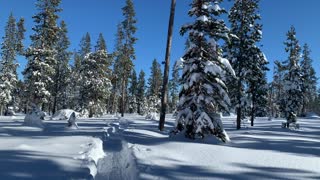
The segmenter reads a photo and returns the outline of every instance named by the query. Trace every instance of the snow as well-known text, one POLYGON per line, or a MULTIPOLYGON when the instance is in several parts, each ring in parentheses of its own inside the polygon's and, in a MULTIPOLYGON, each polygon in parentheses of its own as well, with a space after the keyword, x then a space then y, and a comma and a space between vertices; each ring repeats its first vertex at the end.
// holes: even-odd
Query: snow
POLYGON ((209 21, 209 18, 207 16, 203 15, 199 17, 198 16, 197 20, 205 22, 209 21))
POLYGON ((74 111, 76 115, 76 117, 80 117, 80 113, 75 111, 71 109, 60 109, 62 110, 58 110, 52 117, 52 120, 65 120, 69 119, 69 118, 74 111))
POLYGON ((45 129, 23 126, 24 116, 0 117, 0 179, 93 179, 141 179, 285 179, 320 179, 320 139, 320 119, 299 118, 297 122, 301 125, 299 130, 292 130, 281 128, 281 123, 286 121, 283 119, 274 119, 270 121, 266 118, 257 118, 254 127, 249 126, 240 130, 235 130, 235 116, 221 116, 225 129, 232 141, 226 143, 222 143, 212 136, 204 139, 191 140, 185 138, 183 134, 170 136, 170 131, 175 125, 175 121, 172 115, 166 115, 165 131, 158 131, 158 120, 146 120, 144 116, 140 116, 136 114, 125 114, 125 118, 119 118, 109 115, 98 118, 84 119, 77 120, 79 129, 69 130, 65 128, 65 121, 53 120, 44 121, 45 129))

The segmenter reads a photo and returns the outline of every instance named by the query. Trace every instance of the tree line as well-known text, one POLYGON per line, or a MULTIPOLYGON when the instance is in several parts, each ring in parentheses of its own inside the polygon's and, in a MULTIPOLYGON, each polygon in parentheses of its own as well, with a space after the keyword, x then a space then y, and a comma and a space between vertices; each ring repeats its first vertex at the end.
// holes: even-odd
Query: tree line
MULTIPOLYGON (((137 40, 136 35, 136 21, 133 0, 126 0, 125 5, 122 9, 123 21, 117 25, 116 42, 114 52, 108 52, 106 42, 101 32, 94 46, 91 41, 90 33, 86 33, 80 41, 79 50, 69 51, 70 43, 66 21, 59 20, 59 13, 63 10, 60 6, 61 0, 37 0, 36 7, 38 12, 33 17, 34 25, 32 29, 34 33, 30 36, 31 44, 27 49, 23 45, 25 30, 23 18, 17 22, 12 13, 9 17, 3 38, 0 74, 0 107, 2 115, 10 107, 14 107, 16 111, 28 112, 33 103, 44 111, 53 114, 60 109, 70 108, 92 117, 101 115, 105 113, 113 113, 120 112, 122 116, 126 113, 135 113, 144 114, 151 112, 158 111, 160 107, 160 91, 162 84, 162 73, 161 66, 156 59, 153 60, 150 77, 147 81, 145 72, 141 70, 137 76, 133 62, 136 58, 134 46, 137 40), (17 55, 26 56, 27 64, 23 72, 23 80, 19 80, 17 76, 17 55)), ((174 111, 177 100, 178 79, 176 75, 169 85, 174 89, 170 94, 170 111, 174 111)))
MULTIPOLYGON (((272 82, 268 84, 266 75, 269 62, 263 52, 261 46, 262 33, 263 29, 259 12, 259 0, 248 0, 234 1, 233 5, 228 14, 230 28, 220 16, 227 14, 226 10, 220 7, 221 0, 193 0, 188 14, 195 22, 184 25, 181 29, 181 34, 186 36, 186 52, 183 56, 181 61, 177 61, 172 70, 168 94, 169 100, 167 112, 177 112, 177 124, 187 130, 188 136, 193 137, 197 134, 216 128, 219 136, 227 138, 223 130, 222 123, 216 120, 216 114, 220 112, 234 112, 237 116, 237 128, 241 129, 241 122, 248 116, 253 127, 256 116, 284 117, 289 119, 297 115, 304 115, 307 111, 319 112, 320 95, 317 91, 317 79, 310 55, 311 51, 308 45, 304 45, 302 49, 296 36, 296 29, 292 26, 286 35, 287 38, 284 43, 288 58, 282 61, 275 61, 275 68, 272 82)), ((11 13, 6 26, 1 49, 0 84, 0 106, 2 115, 8 107, 14 107, 20 111, 27 112, 31 103, 50 113, 54 113, 58 110, 68 108, 74 109, 90 116, 98 116, 104 113, 135 113, 144 114, 151 112, 159 111, 163 80, 161 66, 157 60, 153 61, 150 75, 146 82, 144 70, 137 75, 133 62, 136 58, 134 46, 138 40, 135 35, 137 30, 134 4, 132 0, 126 0, 125 5, 122 9, 123 19, 117 26, 116 41, 114 52, 108 52, 105 39, 101 33, 93 47, 91 40, 90 33, 85 34, 80 42, 79 49, 73 52, 69 50, 70 43, 68 36, 67 24, 59 18, 61 0, 37 0, 36 6, 38 12, 33 16, 34 24, 32 29, 34 33, 30 37, 32 43, 26 49, 23 44, 25 30, 24 19, 16 20, 11 13), (25 56, 28 62, 23 72, 24 80, 17 80, 17 55, 25 56)))

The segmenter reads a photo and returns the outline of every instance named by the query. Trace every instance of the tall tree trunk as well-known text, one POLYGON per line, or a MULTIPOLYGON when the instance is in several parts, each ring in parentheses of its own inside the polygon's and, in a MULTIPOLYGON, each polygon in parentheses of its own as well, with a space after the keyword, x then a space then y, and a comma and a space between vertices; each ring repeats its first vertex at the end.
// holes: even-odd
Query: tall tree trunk
POLYGON ((121 117, 124 117, 125 105, 125 95, 126 83, 124 78, 123 76, 122 85, 122 90, 121 105, 121 117))
POLYGON ((169 71, 170 59, 172 40, 173 28, 175 11, 176 1, 177 0, 172 0, 171 2, 171 6, 169 24, 168 31, 167 44, 166 51, 165 64, 164 75, 162 91, 161 104, 161 108, 159 126, 159 130, 162 131, 163 131, 165 122, 165 117, 167 106, 167 102, 168 96, 167 98, 168 86, 168 81, 169 71))
MULTIPOLYGON (((241 99, 241 95, 242 97, 241 93, 242 87, 241 89, 242 83, 242 78, 239 76, 241 76, 240 67, 242 66, 239 66, 238 79, 239 77, 238 82, 238 88, 237 86, 238 90, 237 99, 238 104, 237 111, 237 118, 236 122, 237 126, 237 129, 240 129, 241 127, 242 110, 241 99)), ((240 65, 241 60, 239 63, 240 65)))
POLYGON ((256 97, 253 93, 252 95, 252 100, 251 115, 251 126, 254 126, 254 122, 256 111, 256 105, 255 100, 256 102, 256 97))

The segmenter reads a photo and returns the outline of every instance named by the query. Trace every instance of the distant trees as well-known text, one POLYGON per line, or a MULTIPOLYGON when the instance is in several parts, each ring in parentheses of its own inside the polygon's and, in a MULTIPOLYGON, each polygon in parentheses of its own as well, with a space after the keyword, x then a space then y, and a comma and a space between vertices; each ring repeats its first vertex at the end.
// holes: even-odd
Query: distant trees
MULTIPOLYGON (((126 0, 122 9, 123 19, 117 26, 116 40, 113 53, 108 52, 106 42, 101 32, 93 47, 89 32, 85 34, 81 40, 79 48, 71 54, 66 21, 59 20, 60 4, 61 0, 37 0, 36 4, 37 12, 33 17, 34 22, 33 33, 30 37, 31 45, 26 49, 23 44, 25 30, 23 18, 17 21, 11 13, 6 25, 1 48, 0 75, 0 115, 11 105, 22 111, 27 112, 29 107, 35 105, 42 110, 54 114, 58 109, 71 108, 91 117, 101 115, 105 113, 137 113, 141 115, 160 112, 160 99, 167 100, 168 107, 165 112, 177 112, 177 129, 185 132, 188 137, 205 136, 211 133, 224 141, 229 140, 219 119, 219 113, 231 110, 237 110, 237 128, 241 127, 241 119, 250 116, 252 126, 256 116, 265 116, 269 113, 271 117, 285 117, 291 122, 295 115, 304 115, 308 112, 320 112, 319 107, 320 97, 317 88, 317 79, 315 70, 312 66, 311 50, 306 43, 301 50, 294 27, 287 33, 286 52, 290 55, 286 61, 275 61, 273 81, 268 84, 266 76, 268 62, 259 44, 262 38, 262 26, 259 13, 259 0, 247 0, 235 1, 229 13, 230 29, 226 28, 225 22, 218 17, 227 12, 219 6, 222 0, 193 0, 188 14, 195 19, 193 23, 181 27, 181 34, 188 35, 185 48, 186 52, 181 60, 175 63, 171 73, 168 91, 162 86, 168 84, 163 80, 161 65, 155 58, 152 62, 150 75, 141 70, 138 75, 134 68, 136 35, 137 27, 133 0, 126 0), (19 80, 17 76, 17 64, 16 59, 20 55, 25 56, 28 61, 23 73, 25 79, 19 80), (167 94, 165 99, 161 90, 167 94)), ((163 121, 158 126, 162 129, 163 121)))

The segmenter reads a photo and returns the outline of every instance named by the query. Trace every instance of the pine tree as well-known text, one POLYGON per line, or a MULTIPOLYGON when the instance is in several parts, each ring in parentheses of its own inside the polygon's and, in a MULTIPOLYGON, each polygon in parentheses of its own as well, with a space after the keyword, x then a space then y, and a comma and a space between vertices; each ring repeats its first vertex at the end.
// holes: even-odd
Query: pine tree
POLYGON ((228 141, 229 139, 224 129, 220 117, 214 116, 223 111, 228 111, 230 102, 228 95, 227 88, 224 82, 226 79, 227 72, 234 74, 233 70, 227 59, 222 58, 222 52, 217 43, 220 39, 229 41, 229 31, 223 20, 217 18, 222 14, 227 12, 218 5, 223 1, 202 0, 194 0, 191 4, 191 9, 188 14, 195 19, 194 23, 184 25, 181 30, 182 36, 189 31, 190 47, 184 55, 183 60, 182 89, 179 96, 179 103, 176 127, 179 131, 185 130, 186 137, 193 138, 197 136, 203 137, 207 134, 213 134, 223 141, 228 141))
POLYGON ((85 101, 89 102, 88 101, 85 96, 84 94, 86 90, 84 87, 84 83, 83 72, 84 74, 83 70, 85 69, 83 66, 85 57, 90 53, 92 49, 91 40, 90 34, 87 32, 82 38, 80 42, 80 49, 75 56, 75 69, 77 74, 74 76, 78 79, 74 79, 75 83, 76 83, 75 90, 77 92, 73 93, 77 95, 75 97, 76 99, 76 103, 78 107, 75 109, 77 109, 82 112, 83 111, 85 110, 85 101))
POLYGON ((145 82, 145 74, 143 70, 141 70, 139 74, 137 88, 137 110, 138 114, 143 115, 145 112, 145 85, 146 87, 145 82))
POLYGON ((152 63, 150 78, 148 79, 149 89, 148 96, 154 96, 160 98, 160 92, 162 84, 162 73, 161 66, 157 61, 155 58, 152 63))
POLYGON ((137 77, 135 69, 133 69, 131 74, 130 81, 131 79, 129 90, 129 112, 132 113, 136 113, 137 111, 137 96, 136 98, 137 92, 137 85, 138 87, 137 77))
POLYGON ((33 18, 36 24, 33 28, 34 34, 30 36, 32 42, 31 46, 27 49, 26 54, 28 61, 26 68, 23 73, 29 94, 30 102, 32 102, 37 106, 42 106, 42 108, 49 104, 52 95, 53 85, 53 78, 55 74, 55 68, 57 63, 55 57, 57 52, 55 46, 58 40, 58 36, 59 28, 56 22, 58 18, 57 13, 61 11, 59 7, 61 0, 37 0, 36 6, 39 11, 33 18))
POLYGON ((231 45, 227 47, 228 55, 227 53, 228 58, 232 60, 231 63, 236 72, 238 79, 235 81, 232 77, 228 84, 229 89, 231 89, 231 97, 233 106, 237 109, 237 129, 241 129, 241 120, 246 115, 246 111, 250 111, 251 121, 251 125, 253 126, 254 119, 257 114, 258 109, 262 110, 266 107, 267 97, 267 91, 266 72, 268 69, 266 66, 268 62, 257 44, 262 39, 262 25, 258 22, 261 18, 258 12, 259 6, 259 0, 242 0, 240 1, 236 1, 230 11, 229 18, 231 25, 231 33, 237 37, 232 38, 231 45))
POLYGON ((121 24, 122 32, 122 43, 120 51, 118 51, 119 60, 118 64, 122 67, 122 72, 118 75, 120 83, 121 89, 121 114, 122 118, 126 109, 127 94, 127 90, 128 80, 130 76, 131 70, 132 70, 134 65, 133 64, 132 59, 133 61, 136 57, 135 56, 135 52, 134 45, 136 42, 137 38, 133 37, 136 32, 136 25, 135 12, 132 0, 126 0, 126 5, 122 8, 124 19, 121 24))
POLYGON ((17 76, 16 69, 18 65, 15 61, 17 52, 16 51, 16 21, 12 14, 10 14, 9 19, 6 25, 5 30, 5 36, 3 37, 3 41, 1 49, 2 50, 1 57, 2 55, 2 60, 0 66, 0 115, 3 115, 3 109, 11 103, 13 99, 12 94, 15 88, 17 81, 17 76))
POLYGON ((68 104, 68 93, 70 84, 71 68, 69 64, 70 58, 71 58, 71 54, 68 50, 70 43, 69 38, 68 40, 67 34, 68 32, 67 27, 64 21, 63 20, 60 24, 60 29, 58 33, 58 40, 55 48, 57 51, 56 57, 55 57, 57 61, 55 69, 55 75, 53 80, 54 82, 54 90, 52 94, 53 98, 53 106, 52 113, 54 114, 57 109, 63 109, 67 108, 68 104))
POLYGON ((284 112, 287 120, 287 127, 291 123, 296 121, 296 115, 301 109, 303 99, 302 86, 302 75, 301 68, 299 64, 301 48, 300 49, 299 43, 296 37, 296 32, 294 27, 292 26, 290 30, 288 31, 287 35, 287 39, 284 43, 286 46, 285 50, 289 53, 288 60, 283 62, 282 65, 285 69, 284 80, 284 88, 285 94, 283 99, 285 106, 284 112))
POLYGON ((176 110, 178 101, 179 101, 179 94, 178 90, 179 86, 179 72, 177 66, 177 60, 174 64, 172 71, 172 79, 170 81, 170 112, 174 112, 176 110))
POLYGON ((274 99, 273 101, 274 107, 271 107, 274 111, 273 115, 276 115, 273 117, 281 117, 285 109, 285 104, 283 101, 284 93, 285 95, 284 88, 284 74, 285 70, 283 66, 282 68, 281 62, 277 61, 275 61, 274 72, 272 85, 274 97, 272 98, 274 99))
POLYGON ((24 18, 22 18, 18 21, 17 26, 17 32, 16 36, 17 40, 17 44, 16 49, 17 47, 17 53, 18 51, 19 55, 23 55, 24 53, 24 48, 23 41, 25 38, 25 34, 26 30, 24 24, 24 20, 25 22, 24 18))
POLYGON ((160 104, 160 94, 162 86, 162 75, 161 66, 157 61, 155 58, 152 63, 150 78, 148 80, 148 85, 149 85, 147 97, 148 111, 148 113, 157 113, 159 112, 160 104))
POLYGON ((1 49, 1 55, 2 59, 0 63, 0 115, 2 115, 4 107, 11 105, 16 105, 15 98, 15 93, 18 89, 17 84, 18 80, 17 75, 17 70, 18 64, 16 61, 16 56, 22 52, 23 47, 22 42, 24 38, 24 33, 25 31, 23 23, 23 19, 20 19, 17 26, 16 20, 11 12, 5 28, 5 36, 3 37, 3 41, 1 49))
POLYGON ((315 71, 313 67, 312 66, 312 60, 310 56, 311 51, 309 48, 308 44, 305 44, 303 47, 302 59, 301 63, 302 77, 303 78, 302 87, 303 99, 302 110, 301 114, 303 115, 309 110, 310 112, 311 108, 310 106, 315 100, 317 95, 316 90, 317 92, 317 79, 315 71))
POLYGON ((111 71, 110 67, 112 62, 111 63, 111 58, 109 58, 107 53, 106 46, 102 33, 98 39, 95 52, 89 53, 84 57, 81 68, 82 82, 83 82, 82 95, 84 99, 84 108, 89 110, 89 117, 92 117, 94 115, 102 115, 106 110, 106 101, 109 96, 110 92, 111 84, 110 79, 111 71))

